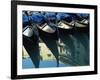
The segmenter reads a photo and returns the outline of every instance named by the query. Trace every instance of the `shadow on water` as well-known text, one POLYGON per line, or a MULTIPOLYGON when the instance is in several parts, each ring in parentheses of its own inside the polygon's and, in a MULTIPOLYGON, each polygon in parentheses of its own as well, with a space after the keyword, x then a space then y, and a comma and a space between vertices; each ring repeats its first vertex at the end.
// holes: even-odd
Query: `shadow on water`
MULTIPOLYGON (((70 63, 72 65, 76 65, 75 62, 76 64, 75 59, 75 48, 73 39, 70 37, 70 34, 60 32, 59 36, 62 42, 64 43, 66 51, 67 51, 65 56, 62 58, 66 59, 65 62, 66 64, 67 62, 70 63), (67 52, 70 51, 71 55, 72 56, 67 56, 67 52)), ((63 61, 64 61, 64 60, 63 59, 63 61)))
POLYGON ((39 30, 39 35, 40 37, 43 41, 53 54, 55 57, 57 61, 57 68, 59 65, 59 57, 58 59, 59 55, 57 43, 57 36, 56 32, 54 33, 47 33, 41 30, 39 30))
POLYGON ((34 35, 30 38, 27 37, 23 35, 23 44, 30 57, 32 61, 35 66, 35 68, 39 68, 40 58, 39 46, 38 41, 38 36, 34 35))
MULTIPOLYGON (((89 40, 88 33, 84 33, 78 32, 80 33, 75 32, 71 34, 62 32, 61 31, 59 35, 61 36, 59 36, 61 40, 65 45, 65 47, 66 51, 67 51, 68 51, 69 49, 71 56, 65 56, 67 55, 61 56, 63 57, 63 60, 66 64, 68 62, 73 65, 76 66, 78 65, 79 66, 89 65, 89 40)), ((68 54, 66 53, 68 52, 65 53, 68 54)))
POLYGON ((76 40, 77 46, 77 48, 80 49, 76 52, 80 55, 78 56, 81 57, 80 62, 80 64, 85 65, 89 65, 89 38, 88 33, 76 33, 72 36, 75 37, 77 41, 76 40), (83 48, 80 46, 81 44, 83 47, 83 48), (84 48, 84 52, 83 50, 84 48), (83 59, 83 61, 81 60, 83 59), (82 64, 81 62, 82 61, 82 64))
MULTIPOLYGON (((59 36, 59 37, 61 40, 65 45, 65 47, 66 51, 69 51, 71 55, 69 56, 66 55, 69 53, 65 52, 67 53, 65 55, 61 55, 60 60, 61 61, 62 61, 66 64, 68 63, 74 66, 82 66, 89 65, 89 40, 88 33, 84 33, 76 32, 71 34, 62 32, 58 32, 60 33, 59 36)), ((38 36, 34 35, 32 36, 34 37, 28 38, 25 36, 23 36, 23 44, 29 55, 32 61, 36 68, 39 68, 40 60, 39 44, 38 36)), ((56 33, 55 31, 55 33, 51 33, 51 34, 45 32, 41 30, 39 30, 39 36, 46 45, 51 51, 55 57, 57 61, 57 68, 59 65, 59 56, 58 45, 57 43, 58 37, 56 33)))

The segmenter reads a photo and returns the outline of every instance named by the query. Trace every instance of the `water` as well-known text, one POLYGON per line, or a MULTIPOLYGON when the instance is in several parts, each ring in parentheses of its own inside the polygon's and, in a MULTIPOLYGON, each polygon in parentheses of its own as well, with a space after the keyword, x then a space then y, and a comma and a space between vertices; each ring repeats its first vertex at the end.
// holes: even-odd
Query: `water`
MULTIPOLYGON (((41 68, 45 68, 56 67, 57 63, 56 60, 43 60, 45 61, 40 61, 40 63, 39 67, 41 68)), ((23 59, 22 63, 22 67, 23 69, 27 69, 34 68, 34 64, 32 62, 30 58, 26 58, 28 59, 23 59)), ((66 67, 71 65, 68 64, 64 64, 60 62, 59 67, 66 67)))
MULTIPOLYGON (((65 64, 60 62, 59 67, 63 67, 72 66, 73 65, 74 67, 74 64, 78 66, 85 66, 90 64, 90 60, 89 55, 90 55, 89 50, 89 36, 85 33, 78 33, 71 35, 69 35, 65 34, 60 36, 62 37, 60 37, 63 43, 67 46, 65 48, 66 52, 67 50, 71 53, 70 56, 71 57, 65 56, 63 57, 67 59, 63 60, 65 63, 65 64)), ((57 63, 56 60, 47 60, 43 61, 40 61, 40 63, 39 67, 42 68, 56 67, 57 63)), ((23 59, 22 64, 23 69, 34 68, 34 64, 32 62, 30 58, 26 58, 28 59, 23 59)), ((67 55, 67 53, 66 53, 63 55, 67 55)), ((55 51, 54 53, 56 53, 55 51)), ((54 46, 53 47, 54 49, 54 46)))

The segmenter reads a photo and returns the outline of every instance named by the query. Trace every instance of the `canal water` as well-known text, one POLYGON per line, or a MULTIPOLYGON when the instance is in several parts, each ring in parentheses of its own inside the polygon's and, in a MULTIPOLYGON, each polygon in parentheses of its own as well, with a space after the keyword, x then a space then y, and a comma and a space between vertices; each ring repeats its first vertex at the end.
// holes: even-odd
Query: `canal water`
MULTIPOLYGON (((45 61, 40 61, 40 63, 39 67, 42 68, 49 68, 56 67, 57 63, 56 60, 43 60, 45 61)), ((27 59, 23 59, 22 63, 22 67, 23 69, 27 69, 34 68, 34 64, 32 62, 30 58, 25 58, 27 59)), ((61 67, 72 66, 69 64, 65 64, 60 62, 59 67, 61 67)))
MULTIPOLYGON (((76 34, 69 36, 68 36, 64 34, 61 38, 66 46, 66 48, 65 46, 66 51, 68 51, 69 49, 70 55, 69 57, 67 52, 65 54, 60 56, 60 60, 59 63, 60 61, 59 67, 75 66, 86 66, 90 64, 89 61, 90 63, 89 58, 89 54, 90 56, 89 51, 89 38, 87 34, 83 33, 82 34, 80 33, 81 34, 76 34)), ((52 60, 40 60, 39 68, 45 68, 56 67, 57 65, 57 61, 55 60, 50 59, 52 60)), ((35 68, 33 62, 32 64, 32 60, 29 58, 24 58, 26 59, 22 59, 22 68, 25 69, 31 68, 35 68)))

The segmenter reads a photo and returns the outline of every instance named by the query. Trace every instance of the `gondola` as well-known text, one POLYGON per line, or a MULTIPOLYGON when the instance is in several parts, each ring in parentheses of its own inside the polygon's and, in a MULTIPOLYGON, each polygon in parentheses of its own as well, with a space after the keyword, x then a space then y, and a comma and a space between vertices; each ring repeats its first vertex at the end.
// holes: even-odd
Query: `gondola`
POLYGON ((89 14, 84 14, 78 13, 74 14, 72 13, 70 14, 73 18, 75 30, 77 32, 89 32, 89 14))
POLYGON ((72 23, 69 23, 64 21, 60 21, 59 23, 58 21, 58 26, 57 27, 59 31, 60 34, 64 33, 68 33, 69 34, 73 33, 73 29, 74 25, 72 21, 72 23))
POLYGON ((77 31, 82 33, 82 32, 86 33, 84 32, 89 32, 89 20, 84 19, 80 21, 75 21, 75 27, 77 31))
POLYGON ((58 39, 58 35, 57 28, 56 27, 52 28, 48 25, 47 24, 46 22, 45 24, 44 24, 41 26, 38 25, 37 27, 39 32, 39 36, 42 36, 43 34, 43 36, 52 38, 56 40, 58 39))
POLYGON ((89 32, 89 25, 88 20, 84 21, 74 21, 70 22, 70 23, 65 21, 61 21, 59 22, 57 27, 58 27, 59 32, 62 33, 74 34, 76 32, 89 32))

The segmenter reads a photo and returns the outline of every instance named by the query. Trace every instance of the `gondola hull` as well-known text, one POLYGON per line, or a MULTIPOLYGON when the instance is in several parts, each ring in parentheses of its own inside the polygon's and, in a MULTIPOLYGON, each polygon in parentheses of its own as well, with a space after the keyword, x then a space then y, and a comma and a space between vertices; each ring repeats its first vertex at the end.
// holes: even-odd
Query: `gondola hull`
POLYGON ((89 32, 89 24, 87 25, 76 22, 75 21, 74 26, 72 26, 65 24, 63 25, 63 23, 61 23, 62 25, 59 26, 58 24, 58 29, 60 33, 64 33, 73 34, 77 32, 86 33, 84 32, 89 32))
POLYGON ((48 37, 53 39, 58 40, 58 35, 57 28, 53 33, 49 33, 40 29, 41 28, 38 28, 39 34, 39 36, 43 36, 48 37))

